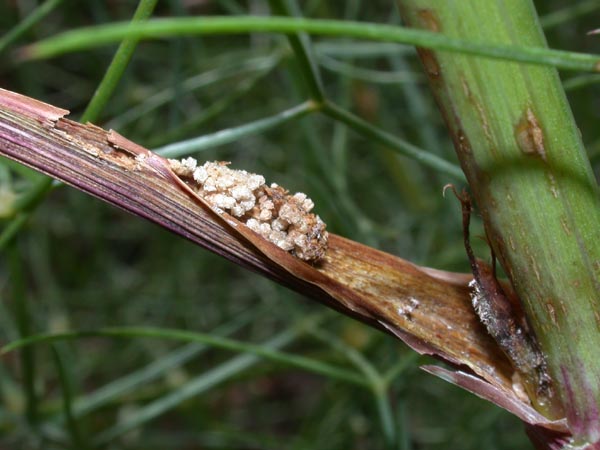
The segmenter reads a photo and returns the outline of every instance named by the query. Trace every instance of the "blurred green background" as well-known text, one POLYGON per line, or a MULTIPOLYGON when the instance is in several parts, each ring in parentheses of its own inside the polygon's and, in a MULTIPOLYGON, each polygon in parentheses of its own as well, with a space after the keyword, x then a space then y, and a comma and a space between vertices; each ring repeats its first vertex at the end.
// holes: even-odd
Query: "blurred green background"
MULTIPOLYGON (((117 449, 504 449, 531 448, 519 421, 497 408, 417 369, 432 360, 415 355, 397 340, 340 315, 237 266, 151 224, 64 186, 44 198, 15 239, 0 250, 0 343, 5 344, 24 335, 117 326, 152 326, 224 335, 267 348, 280 338, 280 350, 350 370, 367 380, 367 389, 304 368, 257 357, 249 352, 233 352, 173 340, 141 338, 89 338, 35 346, 2 356, 0 371, 0 449, 112 448, 117 449)), ((421 264, 448 270, 469 271, 462 244, 459 204, 452 198, 442 198, 442 187, 453 180, 360 136, 345 125, 317 113, 298 120, 195 155, 199 160, 232 160, 233 167, 261 173, 267 180, 310 195, 329 230, 421 264)), ((255 34, 230 36, 181 38, 140 43, 113 96, 97 122, 151 149, 272 116, 307 100, 310 96, 285 36, 255 34)), ((327 97, 371 123, 456 164, 454 153, 412 47, 328 38, 310 39, 327 97)), ((109 46, 41 61, 23 62, 15 58, 14 48, 72 28, 131 19, 137 1, 63 1, 52 2, 56 8, 0 52, 0 86, 69 109, 75 121, 82 115, 117 47, 109 46)), ((551 47, 582 52, 600 52, 600 36, 586 36, 587 31, 600 27, 600 1, 545 0, 536 2, 551 47)), ((599 76, 568 73, 562 78, 595 169, 600 158, 599 76)), ((393 1, 332 1, 306 0, 298 3, 302 16, 400 24, 393 1)), ((159 0, 153 17, 205 15, 270 14, 266 0, 159 0)), ((0 163, 0 218, 4 233, 20 214, 14 207, 39 181, 38 175, 2 159, 0 163)), ((0 1, 0 37, 23 22, 41 2, 30 0, 0 1)), ((489 254, 482 240, 476 240, 476 252, 484 258, 489 254)))

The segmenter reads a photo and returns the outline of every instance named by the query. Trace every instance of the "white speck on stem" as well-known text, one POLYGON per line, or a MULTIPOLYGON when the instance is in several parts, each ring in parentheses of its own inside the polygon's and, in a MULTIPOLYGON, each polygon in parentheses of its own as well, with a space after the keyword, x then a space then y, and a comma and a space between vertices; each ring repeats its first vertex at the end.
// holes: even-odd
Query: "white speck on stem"
POLYGON ((414 297, 410 297, 408 303, 397 308, 397 310, 398 314, 408 319, 412 319, 412 313, 420 306, 420 302, 415 298, 414 297))

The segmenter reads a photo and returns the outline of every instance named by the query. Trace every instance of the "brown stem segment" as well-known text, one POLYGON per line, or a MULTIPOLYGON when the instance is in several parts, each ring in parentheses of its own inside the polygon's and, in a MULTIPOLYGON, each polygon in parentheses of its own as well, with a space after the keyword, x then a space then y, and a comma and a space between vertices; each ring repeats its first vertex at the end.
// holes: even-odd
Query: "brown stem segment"
POLYGON ((150 220, 238 264, 262 274, 290 288, 398 337, 418 352, 435 356, 460 369, 454 378, 443 372, 445 378, 468 387, 479 395, 508 409, 529 423, 559 431, 565 431, 564 422, 548 420, 535 411, 526 399, 513 389, 514 369, 474 313, 471 306, 468 284, 472 276, 419 267, 399 258, 330 233, 328 250, 318 264, 312 265, 291 255, 227 214, 216 211, 178 179, 169 162, 112 131, 108 132, 93 125, 82 125, 64 118, 65 111, 0 90, 0 154, 16 160, 130 212, 150 220), (29 106, 25 110, 14 105, 14 99, 29 106))

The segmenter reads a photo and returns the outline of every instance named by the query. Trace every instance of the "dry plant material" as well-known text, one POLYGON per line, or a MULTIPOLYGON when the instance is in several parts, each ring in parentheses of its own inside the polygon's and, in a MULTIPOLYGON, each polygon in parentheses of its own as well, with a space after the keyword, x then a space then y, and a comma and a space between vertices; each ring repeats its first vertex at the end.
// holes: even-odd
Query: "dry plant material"
POLYGON ((85 125, 63 118, 67 111, 0 89, 0 153, 132 213, 150 220, 237 264, 262 274, 294 290, 399 338, 420 354, 432 355, 450 364, 454 370, 427 366, 426 370, 452 382, 512 412, 526 423, 559 432, 566 431, 565 420, 553 421, 541 416, 514 387, 515 370, 498 345, 490 336, 473 310, 468 284, 474 276, 420 267, 400 258, 326 232, 324 224, 310 212, 313 204, 303 195, 290 195, 278 186, 266 186, 261 176, 232 170, 220 163, 207 163, 194 175, 199 166, 188 160, 174 162, 161 157, 119 135, 90 124, 85 125), (269 239, 260 234, 261 224, 268 224, 271 232, 279 226, 272 224, 283 217, 287 221, 286 239, 269 239), (215 181, 225 174, 234 181, 217 188, 218 182, 209 181, 216 172, 215 181), (306 233, 306 241, 296 235, 296 231, 306 233))
POLYGON ((469 229, 472 210, 471 198, 465 190, 459 195, 453 185, 448 185, 452 190, 461 204, 462 211, 464 246, 471 265, 474 279, 469 283, 473 307, 477 314, 489 333, 508 357, 516 370, 513 378, 515 391, 519 393, 524 390, 528 392, 528 397, 542 403, 548 403, 554 394, 548 372, 545 358, 529 325, 521 308, 519 300, 513 292, 503 287, 496 277, 495 272, 495 258, 492 252, 492 267, 475 257, 471 246, 469 229))
POLYGON ((319 216, 311 213, 315 203, 303 193, 289 194, 288 191, 274 183, 267 187, 263 176, 240 170, 229 169, 228 162, 207 162, 200 166, 194 158, 189 157, 181 160, 168 160, 171 168, 194 192, 202 198, 219 214, 228 213, 243 224, 280 248, 305 261, 316 262, 322 258, 327 248, 328 234, 325 230, 326 226, 319 216))

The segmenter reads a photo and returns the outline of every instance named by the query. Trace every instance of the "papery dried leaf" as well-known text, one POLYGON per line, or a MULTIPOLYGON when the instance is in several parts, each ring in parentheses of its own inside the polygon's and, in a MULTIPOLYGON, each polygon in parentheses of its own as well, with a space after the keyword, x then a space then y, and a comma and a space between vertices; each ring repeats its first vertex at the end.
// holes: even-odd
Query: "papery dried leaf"
MULTIPOLYGON (((402 259, 331 234, 327 251, 318 264, 311 265, 281 249, 228 214, 217 212, 173 172, 168 161, 119 135, 92 125, 84 125, 62 118, 65 111, 48 106, 29 108, 14 107, 20 98, 27 104, 32 104, 30 99, 2 91, 0 97, 7 96, 8 100, 0 101, 0 153, 135 214, 148 219, 238 264, 262 274, 290 288, 398 337, 419 353, 432 355, 455 366, 467 368, 474 373, 464 387, 516 413, 530 408, 526 399, 518 398, 513 389, 513 368, 473 312, 467 284, 473 276, 418 267, 402 259)), ((524 421, 531 416, 520 414, 524 421)), ((535 415, 535 424, 541 423, 535 415)))
POLYGON ((169 175, 173 181, 208 210, 242 236, 279 266, 288 270, 291 275, 320 287, 345 308, 377 321, 389 331, 399 337, 418 352, 436 356, 455 365, 465 365, 495 385, 512 388, 512 369, 473 313, 465 277, 458 277, 461 282, 455 283, 435 278, 407 261, 335 235, 330 236, 328 249, 321 261, 314 265, 307 264, 267 240, 229 214, 217 211, 174 173, 168 161, 157 157, 148 151, 144 161, 158 173, 169 175))
POLYGON ((458 366, 465 365, 493 385, 512 392, 512 368, 472 311, 467 281, 473 277, 430 270, 425 271, 407 261, 335 235, 329 237, 329 247, 322 260, 314 265, 306 264, 267 240, 232 216, 215 208, 199 195, 174 172, 169 161, 146 150, 130 147, 131 151, 144 157, 139 159, 163 176, 169 178, 223 223, 245 238, 280 267, 287 269, 290 274, 321 288, 347 310, 376 321, 383 327, 401 339, 419 353, 432 355, 458 366))
POLYGON ((551 420, 546 418, 517 396, 513 389, 505 389, 498 387, 486 382, 480 378, 459 370, 453 371, 437 366, 428 365, 421 368, 427 372, 437 376, 451 383, 461 387, 485 399, 490 401, 512 413, 526 423, 533 425, 559 433, 567 433, 568 429, 566 419, 556 420, 551 420))

